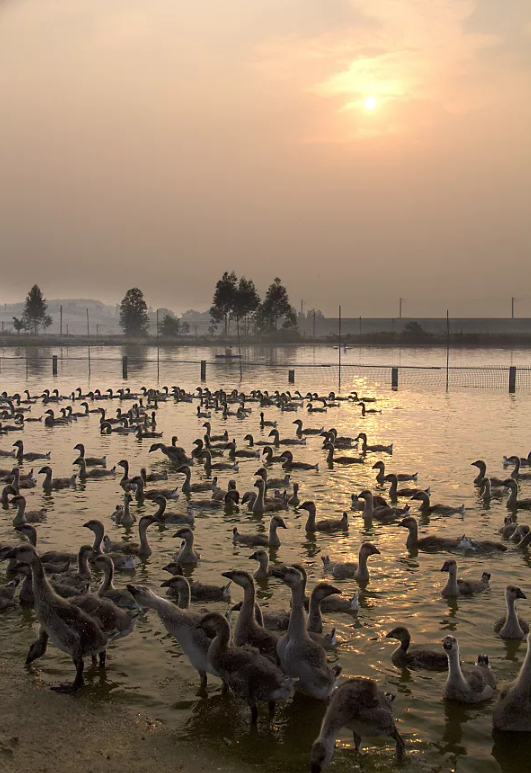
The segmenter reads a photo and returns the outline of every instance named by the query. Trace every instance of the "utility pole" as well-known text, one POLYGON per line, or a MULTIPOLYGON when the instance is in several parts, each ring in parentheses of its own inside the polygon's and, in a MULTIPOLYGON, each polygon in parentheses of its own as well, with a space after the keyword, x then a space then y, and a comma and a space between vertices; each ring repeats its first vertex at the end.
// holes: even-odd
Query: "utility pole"
POLYGON ((90 337, 90 331, 89 314, 89 310, 87 307, 86 312, 87 330, 87 337, 90 337))
POLYGON ((514 319, 515 317, 515 299, 513 296, 511 299, 511 318, 514 319))
POLYGON ((60 309, 60 336, 62 336, 63 332, 63 307, 61 304, 60 309))
POLYGON ((313 341, 315 344, 316 328, 316 313, 314 309, 313 314, 313 341))
POLYGON ((399 298, 399 317, 401 320, 402 316, 402 305, 403 299, 401 298, 399 298))

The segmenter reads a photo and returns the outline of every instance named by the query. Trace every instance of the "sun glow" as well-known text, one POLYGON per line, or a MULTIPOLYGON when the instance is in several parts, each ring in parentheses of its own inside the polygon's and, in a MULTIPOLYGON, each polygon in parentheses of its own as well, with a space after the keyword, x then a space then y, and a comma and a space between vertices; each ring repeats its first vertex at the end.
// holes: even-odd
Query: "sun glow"
POLYGON ((377 106, 377 102, 376 98, 372 96, 369 96, 365 98, 364 103, 364 107, 368 110, 374 110, 377 106))

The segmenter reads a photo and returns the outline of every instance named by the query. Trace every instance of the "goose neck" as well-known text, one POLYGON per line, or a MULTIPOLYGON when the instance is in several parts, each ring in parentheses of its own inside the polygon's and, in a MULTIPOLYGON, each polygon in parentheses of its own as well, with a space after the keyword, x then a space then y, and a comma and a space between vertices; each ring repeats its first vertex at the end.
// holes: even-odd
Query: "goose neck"
POLYGON ((18 503, 17 513, 13 519, 12 524, 14 527, 25 524, 25 517, 26 503, 25 499, 21 499, 18 503))
POLYGON ((447 583, 445 587, 445 591, 450 595, 455 596, 459 596, 459 590, 457 580, 457 569, 455 565, 449 569, 449 575, 447 583))
POLYGON ((448 662, 448 674, 447 685, 451 686, 460 690, 468 690, 469 688, 468 684, 463 674, 460 663, 459 652, 457 649, 453 649, 447 652, 448 662))
POLYGON ((306 634, 306 617, 304 609, 304 583, 301 582, 298 586, 291 589, 292 595, 292 605, 287 634, 289 641, 295 637, 304 638, 306 634))

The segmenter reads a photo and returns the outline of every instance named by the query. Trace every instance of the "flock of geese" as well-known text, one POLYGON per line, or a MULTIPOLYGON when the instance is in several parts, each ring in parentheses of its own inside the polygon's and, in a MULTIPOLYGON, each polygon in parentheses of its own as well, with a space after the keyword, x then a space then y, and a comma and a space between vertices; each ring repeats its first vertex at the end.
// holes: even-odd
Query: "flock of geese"
MULTIPOLYGON (((358 614, 359 589, 349 598, 332 581, 352 578, 363 591, 370 579, 370 559, 381 552, 372 542, 362 541, 357 562, 346 562, 322 554, 323 571, 331 580, 317 583, 309 593, 305 565, 275 562, 290 509, 306 513, 305 534, 347 533, 352 516, 404 528, 407 550, 484 555, 507 553, 508 543, 524 549, 531 543, 531 527, 517 523, 518 510, 531 510, 531 498, 520 498, 519 486, 531 480, 531 457, 504 456, 503 464, 513 470, 499 479, 488 475, 484 460, 473 461, 478 473, 473 482, 483 500, 506 497, 507 515, 495 540, 472 540, 466 534, 448 538, 430 530, 424 537, 419 535, 419 520, 424 526, 428 516, 463 516, 466 506, 432 503, 430 488, 417 488, 417 473, 386 472, 389 464, 379 458, 371 464, 373 454, 391 460, 393 445, 370 443, 366 433, 342 437, 334 427, 308 426, 299 417, 293 421, 293 437, 282 437, 273 418, 266 418, 265 410, 329 415, 345 402, 362 409, 360 416, 377 412, 374 398, 361 398, 354 392, 346 396, 254 391, 248 394, 198 388, 193 395, 178 387, 158 389, 95 391, 61 396, 58 389, 35 397, 29 393, 0 395, 0 461, 8 465, 0 471, 3 511, 12 511, 13 541, 0 544, 0 561, 7 562, 6 582, 0 589, 0 610, 10 611, 19 604, 32 605, 41 629, 27 654, 26 665, 44 656, 50 643, 72 658, 76 674, 73 682, 52 687, 59 692, 75 692, 84 686, 85 660, 104 667, 108 646, 133 633, 139 615, 153 609, 198 673, 202 691, 211 674, 249 707, 252 724, 257 722, 259 705, 265 703, 273 717, 276 702, 287 700, 296 692, 327 704, 321 730, 311 749, 310 773, 318 773, 330 763, 340 728, 350 727, 357 751, 364 736, 389 736, 395 741, 398 758, 405 754, 405 745, 393 718, 393 696, 383 692, 374 679, 355 676, 340 680, 341 666, 328 664, 326 649, 337 646, 335 631, 324 633, 323 615, 330 613, 358 614), (101 520, 89 519, 83 525, 93 537, 74 554, 63 550, 40 551, 38 526, 49 517, 46 508, 28 510, 26 497, 33 489, 55 494, 107 478, 116 479, 123 500, 108 517, 113 527, 124 527, 126 539, 111 540, 101 520), (49 449, 27 451, 22 439, 26 424, 37 420, 53 431, 85 419, 98 422, 100 435, 127 435, 150 443, 149 452, 165 464, 133 474, 125 457, 109 469, 106 456, 89 456, 81 442, 72 449, 77 473, 57 478, 49 449), (244 511, 258 521, 270 518, 265 532, 242 531, 238 525, 227 529, 227 539, 250 550, 248 558, 257 563, 255 572, 239 568, 221 573, 226 582, 216 586, 193 580, 191 571, 202 562, 194 540, 196 514, 232 514, 244 511), (297 471, 312 471, 328 465, 355 466, 369 464, 375 470, 375 490, 365 489, 352 495, 348 511, 338 518, 319 518, 316 502, 301 500, 297 471), (174 526, 178 547, 165 569, 169 577, 162 582, 166 596, 131 581, 115 587, 115 572, 131 572, 152 553, 148 532, 152 525, 174 526), (194 412, 204 432, 189 451, 178 445, 176 435, 167 446, 157 428, 157 410, 164 401, 194 412), (291 593, 291 609, 275 611, 257 604, 256 589, 278 579, 291 593), (192 606, 192 602, 230 601, 232 583, 243 590, 243 600, 224 615, 192 606), (249 491, 240 492, 234 479, 221 487, 220 475, 238 471, 244 463, 258 468, 249 491), (256 426, 260 439, 248 432, 240 448, 229 432, 232 419, 256 426), (138 543, 127 538, 137 519, 131 503, 151 501, 156 510, 138 519, 138 543), (297 460, 297 449, 313 440, 323 452, 310 462, 297 460), (218 419, 224 430, 214 434, 212 418, 218 419), (94 570, 102 577, 94 591, 94 570), (419 518, 410 513, 415 504, 419 518), (37 417, 39 404, 46 409, 37 417)), ((399 624, 386 634, 399 644, 390 657, 396 667, 448 672, 443 697, 471 705, 488 701, 497 693, 492 719, 494 730, 531 732, 531 646, 515 681, 499 690, 487 657, 480 654, 474 666, 462 665, 457 638, 445 635, 441 650, 413 648, 409 629, 399 624)), ((471 597, 489 590, 491 575, 485 571, 478 579, 460 578, 456 558, 445 558, 440 569, 448 579, 439 591, 444 598, 471 597)), ((520 587, 511 584, 505 590, 506 614, 492 626, 495 633, 505 640, 525 639, 530 626, 516 611, 516 602, 526 597, 520 587)))

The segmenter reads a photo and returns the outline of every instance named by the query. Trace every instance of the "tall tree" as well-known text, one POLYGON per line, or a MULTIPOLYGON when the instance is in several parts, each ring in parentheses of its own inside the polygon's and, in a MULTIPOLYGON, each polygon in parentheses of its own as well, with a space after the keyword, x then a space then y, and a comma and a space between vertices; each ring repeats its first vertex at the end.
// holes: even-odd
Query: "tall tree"
POLYGON ((240 326, 243 320, 244 326, 244 332, 248 333, 248 323, 250 315, 254 314, 260 305, 260 299, 253 281, 242 277, 239 281, 236 291, 234 301, 233 314, 240 326))
POLYGON ((212 305, 210 309, 210 316, 213 323, 218 324, 223 323, 225 336, 229 334, 230 319, 234 311, 237 292, 237 278, 234 272, 224 272, 222 278, 217 282, 212 305))
POLYGON ((282 319, 284 328, 297 328, 296 312, 289 302, 289 297, 286 288, 281 284, 281 280, 277 277, 269 287, 263 302, 258 310, 257 315, 258 322, 262 330, 269 333, 274 332, 278 329, 278 323, 282 319))
POLYGON ((37 335, 40 326, 47 329, 52 323, 52 317, 47 312, 47 304, 42 292, 38 286, 34 285, 30 290, 26 298, 25 304, 22 316, 23 327, 37 335))
POLYGON ((178 337, 181 331, 180 326, 180 321, 176 317, 169 314, 165 314, 163 318, 159 323, 158 330, 159 334, 163 337, 178 337))
POLYGON ((125 335, 136 336, 140 337, 148 335, 149 325, 149 319, 147 307, 142 291, 137 288, 131 288, 126 293, 120 305, 120 323, 125 335))

